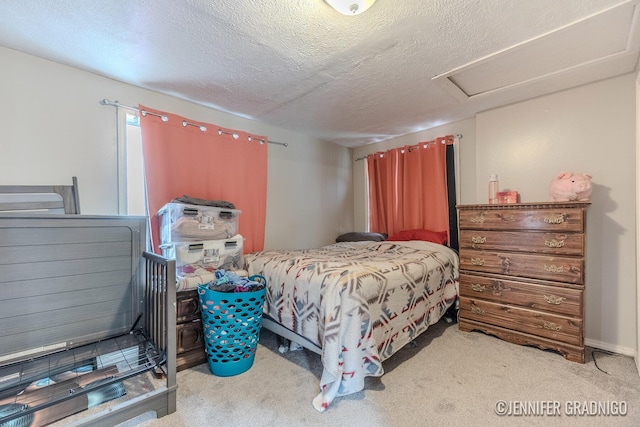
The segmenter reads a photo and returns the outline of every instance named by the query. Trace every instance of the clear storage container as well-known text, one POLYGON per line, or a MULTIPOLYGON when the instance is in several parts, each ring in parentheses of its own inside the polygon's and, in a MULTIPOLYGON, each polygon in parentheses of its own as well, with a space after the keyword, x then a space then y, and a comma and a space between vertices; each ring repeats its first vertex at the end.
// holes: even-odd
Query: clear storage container
POLYGON ((167 244, 185 242, 215 240, 233 238, 238 232, 240 210, 216 207, 178 203, 168 203, 157 212, 160 219, 160 244, 167 244))
POLYGON ((196 242, 183 242, 160 245, 164 257, 176 260, 176 274, 178 278, 187 277, 194 277, 209 273, 213 273, 216 269, 235 270, 239 270, 244 268, 243 248, 243 238, 240 234, 229 239, 204 241, 196 242))

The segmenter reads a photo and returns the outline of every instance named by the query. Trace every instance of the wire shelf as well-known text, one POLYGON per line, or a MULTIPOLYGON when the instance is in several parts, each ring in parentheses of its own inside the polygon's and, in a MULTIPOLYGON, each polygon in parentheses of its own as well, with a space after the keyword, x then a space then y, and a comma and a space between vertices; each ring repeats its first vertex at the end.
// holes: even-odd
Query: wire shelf
POLYGON ((154 346, 141 331, 136 331, 88 345, 61 351, 45 356, 0 367, 0 427, 9 426, 31 426, 44 425, 110 400, 120 397, 126 393, 123 381, 129 378, 160 367, 165 363, 165 355, 154 346))

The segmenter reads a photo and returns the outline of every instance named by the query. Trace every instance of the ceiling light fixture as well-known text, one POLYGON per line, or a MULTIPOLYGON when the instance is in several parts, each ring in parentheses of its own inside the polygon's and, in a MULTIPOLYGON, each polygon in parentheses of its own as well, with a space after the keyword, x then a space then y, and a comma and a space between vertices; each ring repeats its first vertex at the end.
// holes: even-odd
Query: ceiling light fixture
POLYGON ((337 11, 345 15, 356 15, 362 13, 371 7, 376 0, 324 0, 337 11))

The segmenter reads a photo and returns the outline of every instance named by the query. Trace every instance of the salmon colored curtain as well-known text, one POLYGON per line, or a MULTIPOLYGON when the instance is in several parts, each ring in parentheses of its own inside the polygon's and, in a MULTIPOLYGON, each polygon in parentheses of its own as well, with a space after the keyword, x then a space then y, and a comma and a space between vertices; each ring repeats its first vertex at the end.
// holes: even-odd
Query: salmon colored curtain
POLYGON ((405 146, 367 156, 367 168, 369 184, 369 219, 370 231, 393 234, 403 230, 424 229, 449 232, 449 213, 447 189, 446 160, 446 145, 453 142, 453 136, 446 136, 433 141, 423 142, 413 146, 405 146))
POLYGON ((239 218, 239 233, 244 237, 243 252, 248 253, 263 249, 265 228, 267 180, 267 137, 253 136, 243 132, 222 128, 212 124, 196 122, 176 115, 150 109, 139 105, 146 185, 151 234, 154 252, 159 253, 159 220, 157 213, 160 208, 177 197, 185 195, 204 199, 229 201, 242 211, 239 218))

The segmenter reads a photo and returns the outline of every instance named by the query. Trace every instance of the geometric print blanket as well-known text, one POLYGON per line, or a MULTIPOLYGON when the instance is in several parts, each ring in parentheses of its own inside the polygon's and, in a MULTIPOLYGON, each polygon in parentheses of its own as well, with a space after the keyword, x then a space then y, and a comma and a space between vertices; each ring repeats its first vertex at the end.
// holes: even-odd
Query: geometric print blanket
POLYGON ((320 383, 320 394, 313 399, 313 406, 319 411, 324 411, 336 397, 354 393, 364 388, 364 377, 383 375, 382 362, 439 320, 457 298, 459 289, 459 266, 457 253, 446 246, 424 241, 376 241, 338 243, 316 249, 267 251, 245 254, 245 263, 250 275, 259 274, 265 277, 267 284, 264 312, 283 326, 322 348, 323 371, 320 383))

